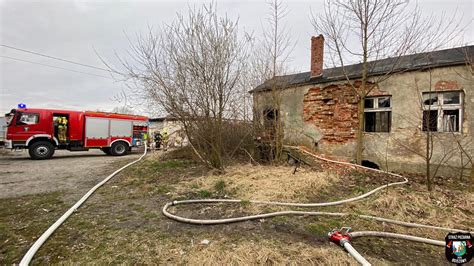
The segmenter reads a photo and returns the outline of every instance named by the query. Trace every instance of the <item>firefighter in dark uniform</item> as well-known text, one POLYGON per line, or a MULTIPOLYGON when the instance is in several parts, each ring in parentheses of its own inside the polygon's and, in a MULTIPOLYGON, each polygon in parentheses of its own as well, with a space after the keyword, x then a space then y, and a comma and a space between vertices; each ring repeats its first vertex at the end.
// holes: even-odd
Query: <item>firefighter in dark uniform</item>
POLYGON ((160 132, 158 131, 157 131, 154 136, 155 146, 155 148, 159 150, 161 147, 162 140, 162 136, 160 132))

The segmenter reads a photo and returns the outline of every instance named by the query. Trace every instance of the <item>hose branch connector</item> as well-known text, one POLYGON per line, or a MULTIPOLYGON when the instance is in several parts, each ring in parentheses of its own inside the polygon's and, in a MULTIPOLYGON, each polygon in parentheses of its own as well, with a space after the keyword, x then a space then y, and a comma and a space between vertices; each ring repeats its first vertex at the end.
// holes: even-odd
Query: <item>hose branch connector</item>
POLYGON ((351 232, 351 227, 342 227, 339 229, 334 229, 328 233, 328 237, 330 241, 334 243, 343 247, 344 247, 344 244, 349 242, 351 241, 350 230, 351 232))

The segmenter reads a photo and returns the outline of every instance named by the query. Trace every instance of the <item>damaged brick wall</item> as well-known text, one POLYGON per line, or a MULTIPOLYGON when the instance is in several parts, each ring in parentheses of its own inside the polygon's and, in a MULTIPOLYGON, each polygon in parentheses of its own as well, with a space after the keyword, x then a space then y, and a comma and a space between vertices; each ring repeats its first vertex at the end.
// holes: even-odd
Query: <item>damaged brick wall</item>
POLYGON ((445 91, 458 90, 462 89, 462 87, 459 83, 458 81, 448 80, 441 80, 437 82, 436 82, 434 87, 435 89, 435 91, 445 91))
POLYGON ((309 89, 305 95, 303 100, 304 104, 303 114, 305 123, 311 123, 321 130, 322 136, 321 142, 334 144, 338 143, 342 144, 356 138, 356 130, 358 126, 357 109, 358 96, 350 86, 346 85, 331 85, 323 88, 317 87, 309 89))

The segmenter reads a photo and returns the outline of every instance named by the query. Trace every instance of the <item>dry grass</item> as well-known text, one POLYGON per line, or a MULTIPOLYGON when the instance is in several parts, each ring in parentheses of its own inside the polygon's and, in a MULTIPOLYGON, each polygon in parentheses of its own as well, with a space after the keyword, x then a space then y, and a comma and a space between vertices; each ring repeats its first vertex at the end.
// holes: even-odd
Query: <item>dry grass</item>
MULTIPOLYGON (((357 213, 361 213, 404 221, 459 229, 470 230, 474 230, 474 221, 472 218, 472 211, 474 211, 474 193, 468 192, 452 194, 437 187, 431 194, 423 190, 409 191, 404 186, 396 188, 392 188, 371 197, 365 200, 349 204, 345 208, 357 213)), ((434 230, 422 229, 413 229, 409 230, 404 227, 395 226, 389 229, 395 232, 405 233, 408 232, 422 236, 441 239, 444 239, 446 232, 434 230)))
MULTIPOLYGON (((197 226, 178 223, 161 216, 160 209, 165 203, 175 199, 228 196, 232 198, 297 202, 319 202, 345 198, 360 194, 392 180, 386 177, 371 176, 366 173, 354 172, 349 175, 330 169, 319 171, 302 168, 293 176, 293 167, 284 167, 238 165, 230 167, 224 175, 211 174, 193 162, 171 158, 164 160, 155 154, 116 177, 108 184, 102 188, 57 231, 35 258, 35 263, 114 264, 124 263, 145 264, 244 265, 264 264, 269 265, 357 265, 340 247, 327 242, 327 232, 336 227, 351 226, 355 230, 384 230, 440 239, 444 239, 445 233, 423 229, 413 229, 359 219, 353 216, 339 218, 329 217, 284 217, 217 226, 197 226), (209 245, 199 244, 204 239, 209 239, 209 245)), ((451 227, 473 227, 474 193, 458 189, 438 186, 431 196, 422 185, 414 178, 410 184, 391 188, 381 191, 364 200, 335 207, 304 209, 366 214, 414 222, 451 227)), ((54 212, 36 211, 34 218, 30 218, 32 210, 51 209, 44 202, 45 194, 32 197, 5 200, 1 210, 0 229, 10 232, 5 238, 0 237, 0 264, 9 264, 17 262, 26 249, 48 224, 68 208, 54 195, 54 212), (34 220, 43 221, 40 228, 29 227, 34 220)), ((414 257, 419 264, 441 264, 445 262, 444 249, 389 239, 362 238, 354 240, 354 247, 374 265, 413 262, 414 257)), ((279 208, 238 204, 196 205, 173 209, 176 213, 188 217, 197 216, 215 218, 273 211, 279 208)))
POLYGON ((200 265, 303 265, 318 265, 351 264, 356 265, 355 261, 351 258, 342 250, 333 246, 327 245, 323 247, 316 247, 302 243, 289 243, 285 245, 282 243, 268 240, 256 241, 251 241, 235 244, 228 244, 221 240, 212 243, 207 247, 195 247, 189 251, 189 256, 192 260, 182 262, 200 265))
POLYGON ((338 176, 328 172, 314 172, 309 169, 301 168, 293 175, 294 168, 290 167, 278 166, 277 167, 267 166, 237 165, 228 168, 225 175, 217 175, 213 174, 200 177, 193 180, 184 182, 177 184, 177 194, 184 193, 195 190, 213 190, 218 182, 225 182, 226 191, 233 192, 232 197, 247 200, 264 200, 287 201, 292 201, 305 200, 300 192, 305 189, 323 190, 333 182, 338 181, 338 176))

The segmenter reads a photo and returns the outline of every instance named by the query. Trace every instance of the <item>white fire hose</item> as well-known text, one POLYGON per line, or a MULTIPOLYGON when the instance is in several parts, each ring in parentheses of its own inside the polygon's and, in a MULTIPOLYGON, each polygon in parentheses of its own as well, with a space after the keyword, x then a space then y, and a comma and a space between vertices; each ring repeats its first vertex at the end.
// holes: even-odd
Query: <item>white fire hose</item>
POLYGON ((343 246, 347 252, 362 265, 364 266, 368 266, 372 265, 356 250, 351 244, 350 241, 346 241, 341 241, 342 248, 343 246))
POLYGON ((352 238, 363 237, 380 237, 393 238, 417 242, 444 247, 445 246, 445 242, 421 237, 413 236, 401 234, 388 232, 370 231, 359 231, 355 232, 350 232, 349 234, 352 238))
MULTIPOLYGON (((304 211, 295 211, 291 210, 274 212, 261 214, 238 217, 219 219, 195 219, 182 217, 171 213, 167 210, 173 206, 181 205, 202 203, 206 204, 213 203, 260 203, 260 201, 252 201, 228 199, 202 199, 200 200, 187 200, 170 202, 164 205, 162 212, 168 218, 184 223, 200 225, 212 225, 232 223, 260 219, 270 218, 280 216, 331 216, 335 217, 354 216, 364 219, 394 224, 407 227, 423 228, 451 232, 455 231, 462 232, 470 232, 465 230, 442 227, 421 224, 401 221, 374 216, 337 212, 326 212, 304 211)), ((267 205, 280 205, 280 202, 268 202, 267 205)), ((299 207, 306 207, 304 204, 302 205, 292 205, 299 207)))
MULTIPOLYGON (((309 155, 321 160, 334 163, 352 166, 390 175, 396 177, 403 178, 405 181, 390 183, 376 188, 364 194, 357 197, 331 202, 315 203, 293 203, 253 200, 223 199, 205 199, 176 201, 170 202, 164 205, 162 212, 165 216, 176 221, 190 224, 207 225, 212 225, 239 222, 250 220, 261 219, 287 215, 308 216, 334 216, 338 217, 349 216, 355 216, 360 218, 410 227, 422 228, 452 232, 469 232, 468 230, 464 230, 401 221, 374 216, 345 213, 304 211, 294 211, 290 210, 238 217, 219 219, 193 219, 179 216, 168 211, 169 207, 180 205, 191 204, 228 203, 247 203, 299 207, 316 207, 340 205, 346 203, 356 201, 367 197, 384 188, 396 185, 401 185, 409 182, 406 178, 400 175, 345 162, 341 162, 318 156, 298 147, 290 147, 296 148, 309 155)), ((388 237, 402 239, 440 246, 444 246, 444 242, 435 240, 413 236, 386 232, 364 231, 359 232, 354 232, 350 233, 350 237, 360 237, 367 236, 388 237)), ((370 265, 370 263, 357 252, 351 245, 349 240, 346 239, 339 244, 345 248, 357 261, 363 265, 370 265)))
POLYGON ((143 159, 147 152, 147 146, 145 142, 145 146, 144 153, 138 159, 122 167, 114 172, 99 183, 91 189, 77 202, 67 211, 52 225, 44 232, 30 248, 22 259, 20 263, 21 266, 25 266, 29 264, 34 256, 38 250, 47 240, 62 224, 65 221, 100 187, 121 171, 143 159))

